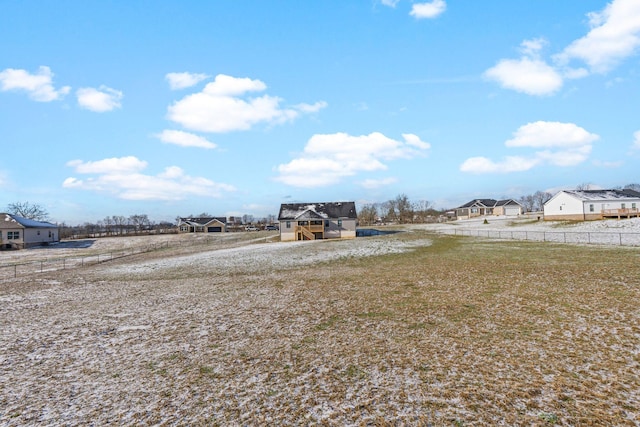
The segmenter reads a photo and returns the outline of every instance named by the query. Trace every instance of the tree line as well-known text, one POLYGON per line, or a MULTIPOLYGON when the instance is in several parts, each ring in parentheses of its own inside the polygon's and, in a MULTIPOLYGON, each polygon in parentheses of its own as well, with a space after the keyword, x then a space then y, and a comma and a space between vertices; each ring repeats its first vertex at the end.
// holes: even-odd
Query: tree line
POLYGON ((433 208, 433 204, 429 200, 410 201, 407 195, 403 193, 398 195, 394 198, 384 202, 366 204, 359 208, 358 215, 358 221, 360 225, 370 225, 378 223, 399 223, 401 224, 435 222, 444 212, 433 208))

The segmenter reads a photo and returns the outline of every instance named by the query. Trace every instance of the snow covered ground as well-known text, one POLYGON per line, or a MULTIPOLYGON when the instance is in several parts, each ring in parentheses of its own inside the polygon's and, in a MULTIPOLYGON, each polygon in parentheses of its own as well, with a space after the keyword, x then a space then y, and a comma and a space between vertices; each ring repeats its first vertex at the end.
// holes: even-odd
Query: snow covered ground
MULTIPOLYGON (((544 245, 537 245, 505 266, 503 252, 483 251, 485 243, 475 239, 455 248, 455 257, 435 251, 437 237, 422 230, 544 233, 593 227, 630 235, 637 232, 638 220, 567 225, 493 218, 487 224, 477 221, 405 227, 408 232, 340 241, 272 243, 275 233, 229 233, 213 236, 168 236, 170 247, 97 265, 0 281, 0 426, 45 425, 457 425, 542 425, 548 413, 564 424, 637 425, 640 408, 638 366, 638 251, 613 248, 570 248, 555 244, 553 260, 544 245), (582 251, 586 261, 574 261, 576 251, 582 251)), ((163 236, 62 243, 59 247, 9 252, 8 256, 41 257, 86 254, 159 243, 163 236)))
POLYGON ((447 234, 505 239, 522 240, 549 241, 565 243, 640 246, 640 218, 612 219, 597 221, 571 222, 547 221, 531 219, 518 219, 511 217, 498 216, 486 218, 488 223, 484 224, 485 218, 455 221, 447 223, 416 225, 411 227, 425 230, 429 230, 447 234))

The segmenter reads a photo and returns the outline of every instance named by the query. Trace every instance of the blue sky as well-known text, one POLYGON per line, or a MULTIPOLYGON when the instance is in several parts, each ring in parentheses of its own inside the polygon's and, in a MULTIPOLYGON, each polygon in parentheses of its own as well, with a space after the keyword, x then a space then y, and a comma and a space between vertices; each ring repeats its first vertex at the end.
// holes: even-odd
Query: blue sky
POLYGON ((276 215, 280 203, 351 200, 359 203, 382 202, 404 192, 412 201, 427 200, 439 208, 452 208, 474 198, 515 198, 538 191, 554 191, 588 183, 599 189, 640 182, 640 3, 636 0, 595 1, 520 0, 456 1, 363 0, 257 1, 0 1, 0 198, 0 206, 24 200, 44 206, 54 221, 72 224, 97 221, 112 215, 148 214, 155 222, 205 212, 215 215, 276 215))

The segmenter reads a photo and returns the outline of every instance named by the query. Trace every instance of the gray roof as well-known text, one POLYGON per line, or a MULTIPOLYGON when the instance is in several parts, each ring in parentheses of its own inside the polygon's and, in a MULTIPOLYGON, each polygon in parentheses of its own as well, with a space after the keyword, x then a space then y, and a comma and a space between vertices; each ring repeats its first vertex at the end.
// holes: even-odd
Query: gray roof
POLYGON ((203 226, 213 221, 217 221, 226 224, 227 220, 226 217, 199 217, 195 218, 180 218, 180 222, 195 226, 203 226))
POLYGON ((603 190, 564 190, 564 192, 582 200, 596 201, 605 200, 622 200, 633 199, 635 200, 640 199, 640 192, 628 189, 621 190, 615 189, 607 189, 603 190))
POLYGON ((338 219, 342 218, 353 219, 357 219, 357 215, 356 211, 355 202, 319 202, 317 203, 303 203, 281 204, 278 219, 283 220, 310 219, 338 219))
POLYGON ((13 214, 3 213, 0 216, 0 221, 4 222, 5 224, 11 222, 16 223, 21 226, 25 228, 58 228, 58 226, 49 222, 41 221, 37 221, 32 219, 24 218, 13 214))
POLYGON ((498 201, 494 199, 475 199, 461 206, 456 209, 460 209, 467 208, 476 206, 479 207, 493 207, 509 205, 515 205, 513 204, 521 205, 516 200, 510 199, 502 200, 498 201))

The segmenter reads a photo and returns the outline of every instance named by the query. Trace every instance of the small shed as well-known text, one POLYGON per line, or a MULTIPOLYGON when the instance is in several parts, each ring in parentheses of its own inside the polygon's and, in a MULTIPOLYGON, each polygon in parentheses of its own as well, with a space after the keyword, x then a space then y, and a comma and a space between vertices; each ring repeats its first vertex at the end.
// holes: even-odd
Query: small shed
POLYGON ((24 218, 13 214, 5 213, 0 213, 0 248, 5 249, 18 249, 51 244, 59 241, 59 227, 53 223, 24 218))

